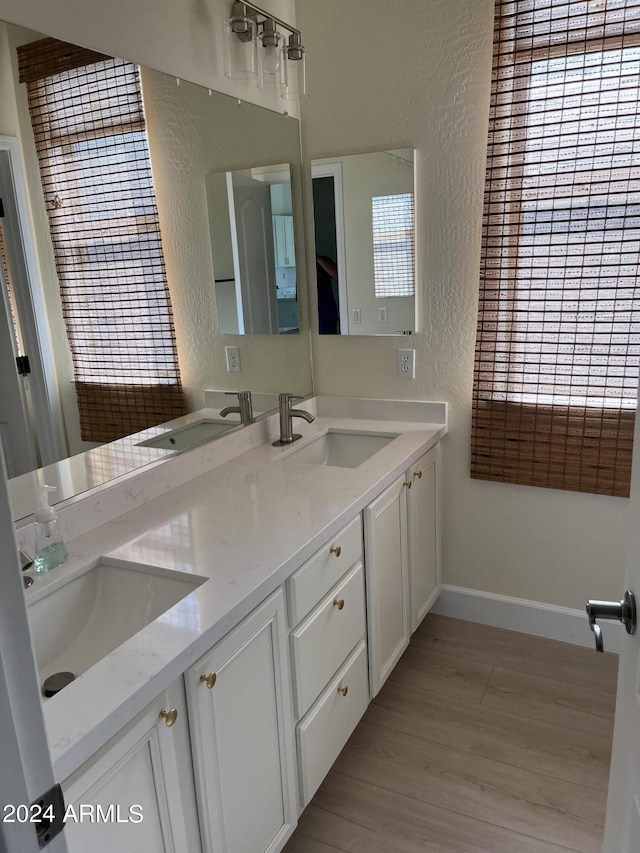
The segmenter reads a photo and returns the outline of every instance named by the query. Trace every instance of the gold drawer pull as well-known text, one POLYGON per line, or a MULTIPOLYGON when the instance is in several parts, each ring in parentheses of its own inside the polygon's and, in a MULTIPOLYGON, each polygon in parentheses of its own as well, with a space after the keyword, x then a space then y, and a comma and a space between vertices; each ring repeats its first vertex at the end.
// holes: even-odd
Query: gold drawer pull
POLYGON ((341 546, 330 547, 330 553, 334 553, 336 557, 340 557, 341 553, 341 546))
POLYGON ((208 675, 204 674, 201 675, 199 681, 206 683, 208 689, 212 689, 216 682, 217 676, 215 672, 208 675))
POLYGON ((338 688, 338 692, 342 694, 343 697, 346 697, 348 692, 348 686, 343 686, 345 687, 340 687, 338 688))
POLYGON ((339 599, 335 598, 333 602, 333 605, 339 609, 337 610, 341 610, 343 609, 345 605, 345 601, 343 598, 339 599))
POLYGON ((409 489, 411 489, 412 485, 412 482, 410 481, 406 481, 402 484, 409 489))
POLYGON ((160 718, 165 720, 166 727, 171 727, 175 724, 178 714, 177 710, 174 708, 169 711, 162 710, 159 715, 160 718))
POLYGON ((414 473, 414 478, 422 479, 421 478, 423 473, 422 470, 418 470, 418 471, 414 473))

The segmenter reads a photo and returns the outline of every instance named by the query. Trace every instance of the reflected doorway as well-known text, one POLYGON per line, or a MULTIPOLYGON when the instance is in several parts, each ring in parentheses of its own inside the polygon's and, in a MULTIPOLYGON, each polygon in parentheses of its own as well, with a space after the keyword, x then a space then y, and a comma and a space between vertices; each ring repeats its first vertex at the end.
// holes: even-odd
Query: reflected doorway
POLYGON ((346 277, 344 235, 344 219, 342 185, 342 172, 340 164, 312 165, 312 176, 315 241, 319 334, 349 334, 349 314, 346 287, 346 277))

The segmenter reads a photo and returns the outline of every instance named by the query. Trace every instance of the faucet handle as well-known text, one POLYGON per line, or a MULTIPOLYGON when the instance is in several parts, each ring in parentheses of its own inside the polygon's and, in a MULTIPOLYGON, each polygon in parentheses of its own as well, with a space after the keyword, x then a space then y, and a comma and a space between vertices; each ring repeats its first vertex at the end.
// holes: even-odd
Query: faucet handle
POLYGON ((279 394, 279 404, 281 405, 285 404, 289 405, 295 401, 304 399, 304 395, 299 395, 287 392, 279 394))
POLYGON ((240 399, 251 399, 251 391, 236 391, 234 392, 224 392, 226 396, 236 396, 240 399))

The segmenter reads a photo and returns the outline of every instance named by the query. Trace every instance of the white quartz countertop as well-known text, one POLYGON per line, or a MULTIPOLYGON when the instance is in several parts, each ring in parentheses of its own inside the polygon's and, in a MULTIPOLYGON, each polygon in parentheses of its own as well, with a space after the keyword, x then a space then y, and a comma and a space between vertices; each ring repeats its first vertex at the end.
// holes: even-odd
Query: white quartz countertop
POLYGON ((331 417, 319 417, 304 430, 304 438, 289 448, 275 448, 268 442, 250 450, 69 543, 69 560, 61 567, 39 579, 30 594, 39 597, 74 577, 99 556, 196 574, 208 579, 186 598, 96 664, 43 705, 56 778, 63 781, 291 575, 308 558, 446 433, 446 425, 331 417), (296 462, 295 450, 329 428, 399 434, 396 438, 357 468, 330 467, 296 462))

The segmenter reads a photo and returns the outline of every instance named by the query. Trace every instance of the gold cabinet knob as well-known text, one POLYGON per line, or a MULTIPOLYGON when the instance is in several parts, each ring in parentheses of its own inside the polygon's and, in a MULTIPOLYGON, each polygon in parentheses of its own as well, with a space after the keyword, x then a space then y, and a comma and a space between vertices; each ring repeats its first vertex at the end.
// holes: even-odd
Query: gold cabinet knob
POLYGON ((345 601, 343 598, 339 599, 335 598, 333 602, 333 606, 337 607, 338 611, 343 609, 345 605, 345 601))
POLYGON ((410 481, 405 481, 403 484, 406 488, 411 489, 412 485, 412 482, 410 481))
POLYGON ((415 472, 413 476, 416 478, 421 479, 421 478, 423 474, 422 470, 419 470, 415 472))
POLYGON ((330 553, 334 553, 336 557, 340 557, 341 553, 341 546, 335 546, 330 548, 330 553))
POLYGON ((343 686, 345 687, 340 687, 338 688, 338 692, 342 694, 343 697, 346 697, 348 692, 348 686, 343 686))
POLYGON ((212 689, 216 682, 217 676, 215 672, 208 675, 202 674, 198 680, 202 683, 206 683, 208 689, 212 689))
POLYGON ((174 708, 168 711, 162 710, 159 715, 160 718, 165 720, 166 727, 172 727, 175 723, 178 715, 178 711, 174 708))

